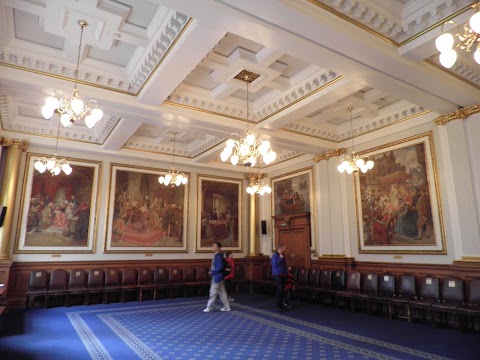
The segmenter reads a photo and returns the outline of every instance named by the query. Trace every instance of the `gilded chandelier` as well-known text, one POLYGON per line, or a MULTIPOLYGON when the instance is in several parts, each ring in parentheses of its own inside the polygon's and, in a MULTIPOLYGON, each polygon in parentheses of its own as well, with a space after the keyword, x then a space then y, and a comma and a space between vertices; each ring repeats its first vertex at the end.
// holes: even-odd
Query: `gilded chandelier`
POLYGON ((365 173, 370 170, 374 167, 374 162, 366 157, 361 157, 354 151, 353 128, 352 112, 353 108, 349 107, 348 109, 350 114, 351 133, 352 139, 352 151, 351 156, 345 156, 341 161, 337 168, 337 170, 342 174, 345 170, 349 175, 359 170, 365 173))
POLYGON ((80 99, 77 87, 80 56, 84 27, 88 26, 88 22, 84 20, 79 20, 78 23, 81 28, 81 32, 75 74, 75 79, 73 91, 71 98, 65 97, 60 90, 55 90, 52 95, 46 98, 45 103, 41 110, 43 116, 47 119, 51 118, 54 112, 60 113, 60 121, 63 126, 70 127, 78 120, 85 118, 85 125, 89 128, 93 128, 98 121, 102 118, 103 114, 102 110, 98 108, 98 103, 94 100, 89 100, 86 104, 80 99))
MULTIPOLYGON (((476 44, 474 55, 475 60, 479 65, 480 63, 480 1, 472 6, 475 11, 469 21, 469 25, 464 24, 463 34, 458 33, 455 36, 461 41, 455 46, 469 53, 476 44)), ((439 62, 446 68, 451 68, 455 63, 457 59, 457 53, 453 48, 455 41, 453 34, 443 32, 443 26, 448 23, 455 24, 452 20, 443 23, 441 29, 442 34, 435 41, 436 46, 440 53, 439 62)))
POLYGON ((246 189, 247 193, 251 195, 255 195, 256 194, 260 196, 262 196, 265 194, 270 194, 272 191, 271 187, 268 184, 261 182, 262 176, 261 174, 256 175, 258 176, 250 175, 248 177, 250 180, 249 185, 246 189))
POLYGON ((162 175, 158 178, 159 183, 166 186, 170 186, 174 187, 175 186, 186 185, 188 181, 187 176, 183 172, 181 173, 175 169, 175 158, 174 153, 175 155, 176 141, 176 136, 177 132, 173 132, 174 138, 174 147, 172 157, 172 167, 169 172, 162 175))
MULTIPOLYGON (((255 79, 246 71, 245 74, 240 80, 247 82, 247 132, 245 137, 241 138, 238 134, 234 133, 231 138, 226 141, 226 145, 220 156, 221 160, 225 163, 230 158, 232 165, 236 166, 239 162, 244 165, 250 167, 254 167, 260 155, 266 165, 272 162, 276 159, 276 154, 272 149, 270 142, 256 137, 249 129, 249 83, 255 79)), ((237 77, 239 78, 240 73, 237 77)))

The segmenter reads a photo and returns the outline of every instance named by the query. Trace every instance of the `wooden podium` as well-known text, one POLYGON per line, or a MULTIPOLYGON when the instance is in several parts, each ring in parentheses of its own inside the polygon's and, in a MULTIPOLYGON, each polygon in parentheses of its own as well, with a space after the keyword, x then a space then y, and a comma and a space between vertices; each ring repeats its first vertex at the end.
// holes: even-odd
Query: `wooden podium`
POLYGON ((310 268, 310 255, 311 241, 310 218, 310 213, 301 213, 301 214, 273 216, 274 223, 276 244, 285 243, 287 247, 285 252, 287 260, 288 266, 310 268))

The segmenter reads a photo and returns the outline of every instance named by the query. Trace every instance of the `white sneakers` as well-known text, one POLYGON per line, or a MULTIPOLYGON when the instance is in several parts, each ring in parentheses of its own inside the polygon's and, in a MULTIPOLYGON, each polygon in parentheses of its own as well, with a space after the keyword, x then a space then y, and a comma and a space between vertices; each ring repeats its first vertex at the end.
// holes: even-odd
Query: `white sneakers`
POLYGON ((228 308, 221 308, 221 311, 225 312, 226 311, 227 312, 232 310, 230 308, 226 309, 228 308))
POLYGON ((212 311, 212 310, 208 308, 204 308, 206 309, 203 309, 203 312, 207 313, 212 311))
POLYGON ((236 301, 232 298, 229 298, 230 303, 231 302, 232 302, 236 301))
MULTIPOLYGON (((212 311, 213 310, 209 308, 205 308, 204 310, 203 308, 203 312, 208 313, 212 311)), ((232 310, 230 308, 226 309, 228 308, 221 308, 222 313, 223 312, 227 312, 232 310)))

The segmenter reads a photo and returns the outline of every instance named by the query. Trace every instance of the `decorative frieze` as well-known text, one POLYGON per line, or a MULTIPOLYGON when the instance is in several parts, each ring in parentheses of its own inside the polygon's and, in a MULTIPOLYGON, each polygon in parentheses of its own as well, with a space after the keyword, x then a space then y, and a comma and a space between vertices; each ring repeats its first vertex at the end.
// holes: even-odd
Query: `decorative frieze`
POLYGON ((339 156, 347 153, 347 149, 343 148, 339 148, 331 151, 324 152, 315 156, 314 159, 314 161, 318 163, 319 162, 323 160, 327 160, 333 157, 339 156))
POLYGON ((452 121, 457 120, 468 118, 470 116, 477 113, 480 113, 480 105, 475 105, 475 106, 464 108, 459 109, 449 114, 440 116, 438 117, 434 120, 435 124, 440 125, 445 125, 452 121))

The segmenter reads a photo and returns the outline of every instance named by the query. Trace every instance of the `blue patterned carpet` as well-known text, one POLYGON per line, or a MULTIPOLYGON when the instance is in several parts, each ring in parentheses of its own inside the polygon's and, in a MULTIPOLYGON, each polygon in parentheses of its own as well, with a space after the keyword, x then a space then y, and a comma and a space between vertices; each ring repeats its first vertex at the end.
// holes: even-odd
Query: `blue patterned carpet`
POLYGON ((207 299, 199 298, 136 302, 121 304, 82 306, 68 308, 40 309, 7 313, 0 325, 0 356, 1 360, 14 359, 177 359, 316 359, 478 359, 479 335, 460 334, 453 329, 437 329, 421 324, 411 325, 402 320, 393 321, 375 316, 327 308, 317 305, 298 304, 294 310, 287 312, 279 312, 272 309, 273 299, 265 296, 241 295, 232 306, 233 310, 227 313, 220 312, 218 307, 213 313, 202 313, 207 299))

